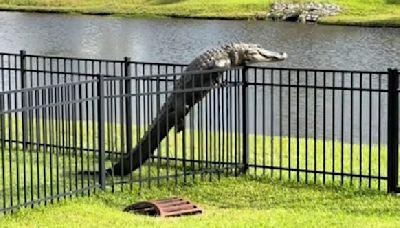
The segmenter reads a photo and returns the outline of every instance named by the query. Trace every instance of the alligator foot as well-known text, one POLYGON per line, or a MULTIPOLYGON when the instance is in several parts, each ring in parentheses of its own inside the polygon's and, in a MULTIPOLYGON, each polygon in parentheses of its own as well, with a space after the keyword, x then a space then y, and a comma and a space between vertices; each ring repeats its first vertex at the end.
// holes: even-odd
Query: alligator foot
POLYGON ((184 130, 185 126, 184 121, 184 117, 183 119, 179 119, 176 126, 177 132, 178 133, 184 130))
POLYGON ((178 121, 176 125, 177 130, 177 134, 178 133, 184 130, 185 126, 185 118, 186 114, 190 111, 190 107, 189 105, 185 105, 184 110, 184 114, 183 118, 178 119, 178 121))

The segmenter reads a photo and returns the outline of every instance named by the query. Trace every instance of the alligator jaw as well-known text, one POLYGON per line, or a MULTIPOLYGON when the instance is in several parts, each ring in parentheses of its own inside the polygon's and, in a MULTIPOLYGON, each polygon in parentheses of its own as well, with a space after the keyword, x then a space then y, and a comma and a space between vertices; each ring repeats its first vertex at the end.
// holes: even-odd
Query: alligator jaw
POLYGON ((255 55, 254 59, 249 60, 249 62, 264 62, 281 61, 286 60, 288 56, 287 53, 283 52, 274 52, 260 48, 257 50, 257 54, 255 55))

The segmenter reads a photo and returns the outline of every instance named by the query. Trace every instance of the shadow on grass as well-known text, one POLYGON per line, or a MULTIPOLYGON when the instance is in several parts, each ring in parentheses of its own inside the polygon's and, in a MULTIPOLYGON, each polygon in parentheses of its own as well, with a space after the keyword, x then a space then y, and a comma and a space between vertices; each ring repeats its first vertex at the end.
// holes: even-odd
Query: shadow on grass
POLYGON ((151 3, 155 5, 170 4, 180 3, 186 1, 184 0, 153 0, 151 3))
POLYGON ((400 4, 400 0, 386 0, 384 1, 388 4, 400 4))

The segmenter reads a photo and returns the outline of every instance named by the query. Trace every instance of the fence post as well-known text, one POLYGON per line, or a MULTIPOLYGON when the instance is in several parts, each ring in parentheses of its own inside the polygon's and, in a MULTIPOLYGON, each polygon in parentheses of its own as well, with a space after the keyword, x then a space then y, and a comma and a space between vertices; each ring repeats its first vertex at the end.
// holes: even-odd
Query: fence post
POLYGON ((105 173, 105 128, 105 115, 104 117, 105 112, 105 108, 104 104, 105 100, 104 91, 104 80, 103 76, 99 75, 98 79, 99 79, 97 84, 98 104, 98 130, 99 138, 98 136, 99 150, 99 180, 100 186, 102 190, 105 190, 106 186, 105 173))
MULTIPOLYGON (((20 50, 20 67, 21 85, 21 89, 25 89, 26 87, 26 61, 25 59, 26 55, 26 51, 24 50, 20 50)), ((27 120, 27 112, 28 111, 24 110, 22 112, 22 135, 23 147, 23 151, 25 151, 27 147, 27 125, 28 127, 27 120)), ((27 92, 23 90, 22 95, 22 108, 25 109, 27 106, 27 92)))
POLYGON ((242 89, 242 100, 243 104, 242 119, 242 124, 243 130, 242 128, 243 140, 243 149, 242 147, 243 152, 242 156, 243 167, 241 171, 245 174, 247 172, 248 168, 249 153, 248 142, 248 69, 246 65, 242 70, 242 84, 243 82, 242 89))
MULTIPOLYGON (((127 142, 127 153, 129 154, 130 164, 130 170, 132 170, 132 160, 131 162, 132 156, 131 158, 132 152, 132 117, 131 86, 131 79, 126 79, 125 82, 125 87, 126 101, 125 105, 126 119, 126 135, 127 139, 126 144, 127 142)), ((130 61, 131 61, 130 57, 125 57, 124 60, 124 64, 125 70, 124 68, 125 77, 131 77, 131 72, 130 61)))
POLYGON ((396 192, 397 187, 398 183, 398 135, 399 124, 398 117, 399 119, 398 102, 398 73, 399 73, 397 69, 388 69, 389 76, 388 83, 389 90, 388 95, 388 160, 387 173, 388 177, 387 182, 387 189, 388 193, 392 193, 396 192))

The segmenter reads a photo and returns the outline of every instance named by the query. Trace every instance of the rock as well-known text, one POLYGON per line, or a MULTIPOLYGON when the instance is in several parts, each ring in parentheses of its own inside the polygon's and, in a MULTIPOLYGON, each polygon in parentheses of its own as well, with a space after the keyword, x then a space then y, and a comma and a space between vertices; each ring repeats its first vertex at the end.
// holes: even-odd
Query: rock
POLYGON ((304 4, 292 3, 272 3, 270 12, 268 12, 267 17, 273 20, 296 21, 304 23, 311 22, 316 22, 322 17, 329 16, 333 16, 338 14, 342 11, 339 6, 332 4, 325 4, 309 2, 304 4))

